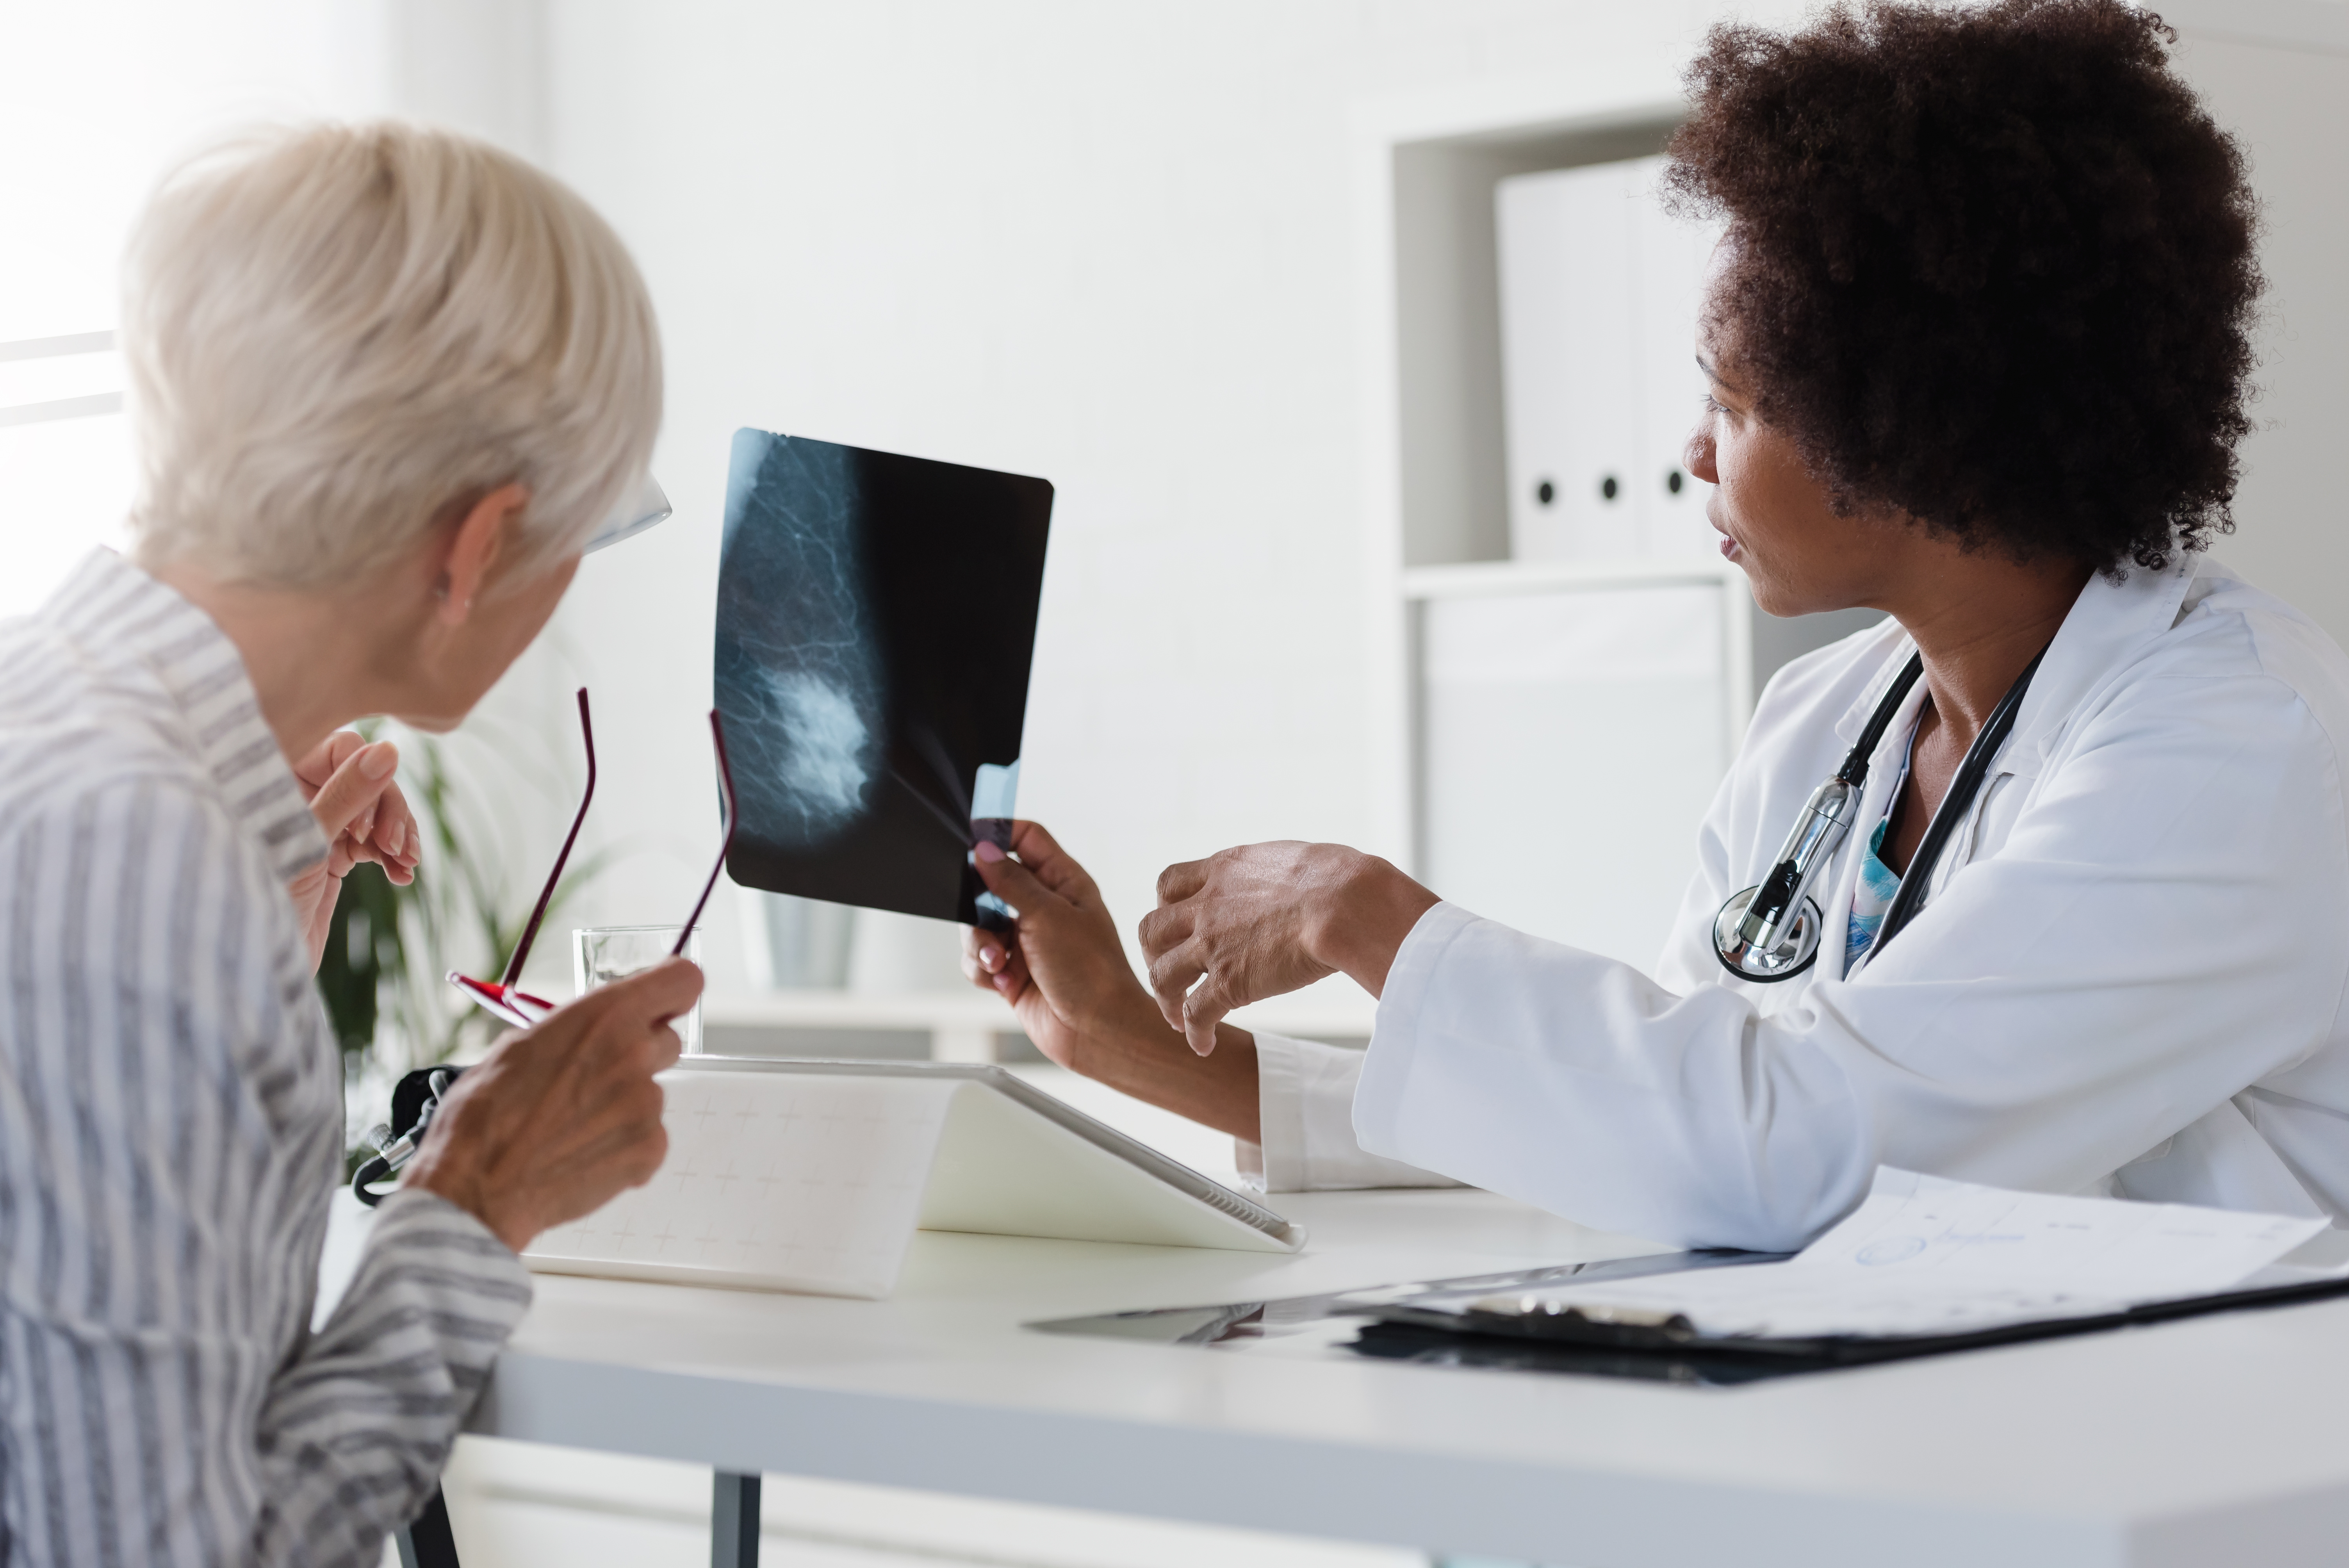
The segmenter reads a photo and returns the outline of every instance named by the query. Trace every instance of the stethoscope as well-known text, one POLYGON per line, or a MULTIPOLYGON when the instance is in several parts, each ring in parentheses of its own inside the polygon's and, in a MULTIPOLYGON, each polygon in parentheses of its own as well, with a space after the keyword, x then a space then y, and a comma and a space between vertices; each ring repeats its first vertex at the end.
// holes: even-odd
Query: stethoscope
MULTIPOLYGON (((1763 984, 1787 980, 1809 968, 1816 957, 1826 923, 1812 891, 1848 831, 1847 814, 1864 789, 1871 758, 1922 670, 1921 654, 1913 655, 1887 690, 1839 769, 1811 794, 1767 879, 1728 898, 1715 916, 1712 939, 1719 963, 1738 977, 1763 984)), ((1931 869, 1978 792, 2015 721, 2017 711, 2044 653, 2044 647, 2015 680, 1974 740, 1909 865, 1863 961, 1873 958, 1908 923, 1921 903, 1931 869)))

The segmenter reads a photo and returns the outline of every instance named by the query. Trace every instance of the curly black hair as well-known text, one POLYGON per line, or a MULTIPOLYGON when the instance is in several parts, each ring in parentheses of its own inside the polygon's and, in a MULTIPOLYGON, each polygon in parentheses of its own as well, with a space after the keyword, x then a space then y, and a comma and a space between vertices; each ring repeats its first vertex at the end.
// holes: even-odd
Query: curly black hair
POLYGON ((2168 65, 2174 31, 2121 0, 2007 0, 1976 8, 1886 3, 1837 6, 1790 36, 1730 23, 1715 27, 1685 78, 1694 109, 1671 139, 1666 192, 1677 211, 1724 219, 1737 244, 1713 306, 1765 421, 1791 436, 1838 511, 1896 507, 1934 531, 2023 561, 2067 558, 2115 574, 2132 561, 2151 570, 2231 529, 2261 276, 2253 247, 2257 213, 2242 152, 2168 65))

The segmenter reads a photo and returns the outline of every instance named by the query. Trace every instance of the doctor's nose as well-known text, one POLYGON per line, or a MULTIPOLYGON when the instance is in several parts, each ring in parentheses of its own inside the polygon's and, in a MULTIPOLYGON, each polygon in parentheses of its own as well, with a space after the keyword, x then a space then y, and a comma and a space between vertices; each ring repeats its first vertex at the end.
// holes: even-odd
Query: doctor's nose
POLYGON ((1708 484, 1718 484, 1715 442, 1713 430, 1713 416, 1708 414, 1692 430, 1685 443, 1682 455, 1682 468, 1693 478, 1708 484))

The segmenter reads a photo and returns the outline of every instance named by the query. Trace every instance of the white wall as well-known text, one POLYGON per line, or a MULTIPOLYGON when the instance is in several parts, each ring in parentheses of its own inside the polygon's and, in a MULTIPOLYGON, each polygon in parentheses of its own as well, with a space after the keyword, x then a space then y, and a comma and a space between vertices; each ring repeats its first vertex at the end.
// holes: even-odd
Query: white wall
POLYGON ((258 120, 378 112, 386 100, 378 13, 369 4, 332 5, 315 0, 78 0, 72 5, 10 4, 0 9, 0 56, 7 61, 8 83, 0 96, 0 342, 109 329, 116 324, 115 266, 130 222, 166 166, 224 129, 258 120))
MULTIPOLYGON (((324 5, 316 0, 213 0, 199 8, 168 0, 88 0, 68 5, 0 5, 0 55, 8 77, 0 98, 0 344, 101 333, 117 325, 117 261, 133 217, 162 170, 194 148, 243 122, 378 110, 385 100, 377 13, 364 4, 324 5)), ((94 542, 118 541, 133 487, 127 422, 120 413, 0 427, 0 616, 33 609, 94 542)), ((116 355, 0 361, 0 407, 119 393, 123 378, 116 355)))
POLYGON ((2339 46, 2333 50, 2284 49, 2267 39, 2189 31, 2179 61, 2220 122, 2237 134, 2250 157, 2264 204, 2261 253, 2269 285, 2264 303, 2254 417, 2261 427, 2241 448, 2244 475, 2235 505, 2238 532, 2213 543, 2214 556, 2305 610, 2344 645, 2349 645, 2349 520, 2340 503, 2341 431, 2349 428, 2349 174, 2342 151, 2349 143, 2349 5, 2329 4, 2322 8, 2339 14, 2339 46))

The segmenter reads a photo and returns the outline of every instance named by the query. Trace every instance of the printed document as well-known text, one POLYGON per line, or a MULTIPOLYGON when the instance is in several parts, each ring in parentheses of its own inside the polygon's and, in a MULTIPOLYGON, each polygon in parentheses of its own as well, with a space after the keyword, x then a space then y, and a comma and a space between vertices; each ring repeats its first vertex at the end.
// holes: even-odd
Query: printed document
POLYGON ((1878 1169, 1869 1195, 1857 1210, 1791 1260, 1486 1297, 1478 1309, 1516 1313, 1578 1311, 1595 1319, 1655 1325, 1678 1315, 1704 1335, 1800 1338, 1848 1336, 1889 1337, 1962 1334, 2057 1317, 2100 1315, 2154 1302, 2217 1294, 2240 1284, 2327 1228, 2328 1222, 2189 1206, 2024 1193, 1887 1169, 1878 1169))

